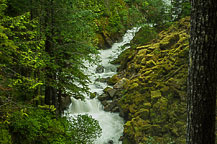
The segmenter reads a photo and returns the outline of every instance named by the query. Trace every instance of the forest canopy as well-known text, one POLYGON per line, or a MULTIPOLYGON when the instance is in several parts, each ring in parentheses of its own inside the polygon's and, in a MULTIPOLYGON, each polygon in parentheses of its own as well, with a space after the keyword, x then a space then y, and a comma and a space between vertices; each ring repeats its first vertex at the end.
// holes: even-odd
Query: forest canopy
POLYGON ((88 76, 84 72, 86 68, 83 61, 87 61, 93 64, 97 64, 99 60, 97 56, 99 49, 105 49, 111 46, 114 42, 118 41, 128 28, 144 24, 154 24, 154 33, 158 32, 170 25, 175 21, 189 14, 189 3, 182 1, 181 6, 174 2, 170 5, 161 0, 75 0, 9 0, 0 0, 0 130, 0 143, 6 144, 11 143, 73 143, 92 143, 101 133, 101 129, 98 122, 88 115, 81 115, 74 119, 68 119, 62 115, 63 111, 67 106, 65 100, 69 100, 72 95, 77 99, 84 99, 83 94, 91 95, 87 85, 89 81, 88 76), (82 129, 81 125, 87 129, 87 130, 82 129), (83 135, 78 135, 79 130, 83 135), (176 7, 180 10, 176 12, 176 7))

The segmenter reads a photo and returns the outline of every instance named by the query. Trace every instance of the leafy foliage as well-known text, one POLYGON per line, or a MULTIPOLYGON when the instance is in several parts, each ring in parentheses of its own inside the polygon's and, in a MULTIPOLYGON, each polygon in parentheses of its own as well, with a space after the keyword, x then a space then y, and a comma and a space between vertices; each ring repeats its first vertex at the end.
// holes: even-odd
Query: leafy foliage
POLYGON ((129 0, 125 0, 131 7, 131 13, 137 13, 133 15, 138 15, 135 17, 139 20, 136 20, 141 23, 150 23, 158 25, 161 25, 168 20, 170 15, 169 15, 168 11, 169 7, 169 5, 162 0, 129 0))
POLYGON ((97 137, 101 135, 101 129, 97 121, 91 118, 90 116, 86 115, 78 115, 77 117, 71 120, 74 125, 73 124, 71 128, 76 132, 73 134, 75 142, 78 143, 93 143, 93 142, 97 137))
POLYGON ((171 3, 172 7, 171 10, 171 14, 173 18, 173 20, 178 20, 187 16, 190 16, 190 12, 191 8, 190 1, 186 0, 172 0, 171 3))
POLYGON ((157 38, 157 33, 155 29, 156 28, 151 27, 147 25, 145 25, 141 27, 138 33, 135 34, 135 36, 131 42, 131 48, 137 48, 135 47, 140 46, 148 43, 152 40, 157 38))
MULTIPOLYGON (((100 134, 101 130, 97 121, 88 116, 78 116, 79 122, 74 119, 68 122, 66 118, 60 118, 56 119, 56 110, 51 113, 37 108, 31 108, 19 110, 17 107, 13 108, 11 106, 20 102, 25 103, 33 103, 39 105, 33 102, 37 100, 43 101, 46 94, 46 87, 49 86, 61 91, 59 100, 64 95, 67 89, 74 93, 80 94, 80 91, 88 91, 86 86, 87 78, 83 73, 83 60, 95 61, 88 55, 96 52, 95 47, 91 44, 93 39, 90 33, 85 32, 89 30, 91 33, 90 24, 86 27, 82 26, 88 19, 81 19, 81 17, 87 18, 89 12, 82 16, 82 11, 78 11, 74 14, 69 8, 70 5, 65 5, 68 3, 59 3, 59 1, 55 1, 52 6, 57 10, 64 9, 63 13, 56 13, 55 23, 52 23, 54 19, 48 15, 48 9, 53 10, 53 8, 47 6, 50 3, 41 3, 39 9, 41 14, 36 17, 37 11, 33 11, 34 6, 39 6, 34 0, 31 6, 25 5, 20 6, 16 5, 22 1, 9 1, 9 8, 6 1, 0 1, 0 45, 1 49, 0 54, 0 95, 0 104, 1 110, 0 125, 1 129, 0 136, 0 142, 4 143, 76 143, 93 142, 100 134), (83 132, 76 131, 81 123, 88 130, 83 132), (51 81, 47 81, 49 74, 59 74, 51 81), (77 133, 88 136, 86 139, 75 138, 77 133), (74 82, 80 83, 84 87, 79 87, 74 82), (52 25, 47 26, 51 21, 52 25), (65 19, 66 23, 61 22, 65 19), (12 16, 13 12, 17 14, 12 16), (77 23, 76 28, 74 23, 77 23), (46 45, 51 42, 51 45, 46 45), (83 41, 80 40, 82 36, 83 41), (27 12, 29 10, 32 12, 27 12)), ((46 109, 46 105, 41 107, 46 109)), ((61 107, 61 101, 58 106, 61 107)))
POLYGON ((3 89, 11 88, 13 91, 12 95, 22 95, 21 99, 30 99, 32 95, 25 95, 28 93, 33 93, 42 83, 39 77, 35 77, 34 74, 35 73, 44 67, 45 63, 44 64, 43 49, 43 40, 38 38, 37 25, 37 19, 30 20, 30 13, 26 13, 20 16, 14 17, 5 16, 0 20, 1 50, 0 54, 1 62, 1 66, 0 64, 1 69, 2 83, 3 89))
POLYGON ((76 143, 80 144, 85 143, 91 143, 101 134, 101 130, 97 121, 93 119, 87 115, 80 115, 68 121, 65 116, 57 119, 56 119, 55 115, 46 110, 43 110, 39 108, 27 108, 29 109, 24 108, 12 114, 9 119, 8 125, 10 133, 13 138, 14 136, 13 143, 21 144, 27 144, 32 143, 30 144, 38 143, 45 144, 50 143, 54 144, 63 143, 67 144, 68 143, 76 143))
MULTIPOLYGON (((97 47, 103 38, 109 44, 115 41, 124 33, 126 29, 137 23, 152 23, 160 26, 170 19, 170 15, 167 10, 168 6, 161 0, 105 0, 101 1, 97 0, 47 0, 41 1, 33 0, 29 1, 23 0, 0 0, 0 109, 0 138, 0 143, 70 143, 93 143, 94 139, 100 135, 101 130, 97 121, 86 115, 70 119, 68 122, 65 117, 56 119, 62 110, 62 99, 68 95, 83 99, 83 93, 89 93, 87 85, 88 81, 88 76, 84 74, 85 69, 84 60, 93 63, 97 63, 97 59, 92 55, 98 55, 97 47), (33 104, 27 108, 20 109, 17 103, 21 103, 25 108, 27 104, 33 104), (41 105, 40 108, 33 108, 33 106, 41 105), (49 109, 49 111, 41 109, 49 109)), ((145 34, 153 34, 150 39, 140 40, 145 43, 156 36, 154 29, 147 27, 145 34)), ((182 14, 184 15, 188 14, 188 3, 183 3, 182 14)), ((142 32, 138 36, 144 36, 142 32)))

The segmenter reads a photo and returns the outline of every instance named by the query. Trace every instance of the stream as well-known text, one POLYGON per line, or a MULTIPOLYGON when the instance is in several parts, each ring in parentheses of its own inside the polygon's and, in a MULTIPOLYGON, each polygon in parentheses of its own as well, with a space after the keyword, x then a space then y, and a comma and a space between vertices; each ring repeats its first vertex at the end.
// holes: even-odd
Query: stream
MULTIPOLYGON (((103 107, 100 102, 97 98, 91 99, 88 97, 86 97, 85 101, 78 100, 72 97, 72 99, 71 97, 72 102, 70 105, 68 110, 67 110, 70 115, 85 114, 91 115, 94 119, 98 120, 101 128, 102 128, 102 136, 95 141, 95 144, 109 144, 109 141, 114 143, 112 144, 119 144, 123 143, 118 139, 122 136, 123 132, 123 128, 124 122, 123 118, 119 117, 119 113, 104 112, 103 107)), ((103 66, 104 69, 102 73, 96 73, 96 71, 97 65, 91 66, 90 67, 88 63, 85 65, 88 66, 88 70, 84 72, 89 75, 89 78, 91 82, 89 84, 90 91, 94 93, 95 93, 96 91, 97 95, 101 95, 103 93, 103 89, 109 86, 105 83, 96 81, 97 78, 107 78, 112 76, 117 73, 116 72, 117 66, 110 64, 110 60, 111 61, 118 57, 118 55, 124 50, 120 48, 129 43, 133 38, 135 34, 135 33, 140 29, 136 27, 132 29, 127 31, 123 37, 123 39, 121 42, 115 43, 113 45, 110 49, 102 50, 99 51, 99 55, 102 61, 98 64, 102 66, 103 66)), ((126 46, 125 49, 129 48, 129 46, 126 46)))

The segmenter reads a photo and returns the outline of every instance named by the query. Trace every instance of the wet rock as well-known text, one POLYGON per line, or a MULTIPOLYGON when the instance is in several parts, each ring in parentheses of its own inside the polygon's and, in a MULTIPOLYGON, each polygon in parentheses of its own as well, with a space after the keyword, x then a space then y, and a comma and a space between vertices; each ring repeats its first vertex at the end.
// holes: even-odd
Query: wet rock
POLYGON ((104 107, 108 105, 108 101, 105 100, 100 103, 104 106, 104 107))
POLYGON ((108 143, 109 144, 114 144, 113 140, 109 140, 108 143))
POLYGON ((112 39, 105 33, 103 33, 103 38, 104 36, 105 43, 107 47, 111 47, 113 43, 112 39))
POLYGON ((104 93, 105 94, 103 94, 99 96, 98 95, 98 100, 102 101, 107 100, 111 99, 110 98, 110 96, 104 93))
POLYGON ((127 117, 122 109, 119 109, 119 116, 125 119, 126 121, 127 117))
POLYGON ((113 89, 109 87, 106 88, 102 91, 105 91, 103 92, 109 95, 111 99, 114 97, 117 90, 113 89))
POLYGON ((119 139, 119 141, 123 141, 124 137, 125 136, 121 136, 119 139))
POLYGON ((100 82, 96 82, 94 83, 96 88, 103 89, 103 85, 105 85, 100 82))
POLYGON ((116 100, 104 102, 105 103, 104 110, 106 111, 115 112, 119 112, 118 100, 114 99, 116 100))
POLYGON ((107 104, 104 108, 105 111, 110 111, 111 112, 114 107, 115 109, 116 103, 114 102, 109 102, 108 105, 107 104))
POLYGON ((118 100, 122 97, 123 93, 121 90, 115 89, 116 90, 117 90, 115 94, 113 100, 114 98, 118 100))
POLYGON ((111 111, 112 112, 119 112, 119 107, 115 106, 111 111))
POLYGON ((97 33, 96 36, 98 40, 98 46, 101 50, 102 49, 105 47, 105 42, 102 35, 103 34, 97 33))
POLYGON ((127 83, 129 80, 125 78, 123 78, 117 82, 113 87, 113 88, 118 89, 122 89, 126 84, 127 86, 127 83))
POLYGON ((108 79, 107 83, 110 85, 113 85, 117 83, 120 79, 116 73, 115 75, 108 79))
POLYGON ((110 97, 113 98, 117 90, 113 89, 110 89, 107 91, 110 97))
POLYGON ((113 43, 113 40, 108 36, 111 35, 103 31, 102 33, 98 34, 97 35, 98 41, 99 39, 98 47, 102 49, 107 49, 111 47, 113 43))
POLYGON ((104 83, 108 81, 108 78, 97 78, 96 81, 104 83))
POLYGON ((103 73, 104 71, 104 67, 100 65, 96 68, 96 73, 103 73))
POLYGON ((110 87, 106 87, 103 91, 104 93, 108 93, 108 90, 113 89, 110 87))
POLYGON ((66 96, 62 97, 62 108, 60 109, 64 110, 68 108, 71 103, 71 99, 69 95, 64 95, 66 96))
POLYGON ((105 67, 105 71, 114 72, 116 72, 117 69, 116 66, 112 65, 108 65, 105 67))

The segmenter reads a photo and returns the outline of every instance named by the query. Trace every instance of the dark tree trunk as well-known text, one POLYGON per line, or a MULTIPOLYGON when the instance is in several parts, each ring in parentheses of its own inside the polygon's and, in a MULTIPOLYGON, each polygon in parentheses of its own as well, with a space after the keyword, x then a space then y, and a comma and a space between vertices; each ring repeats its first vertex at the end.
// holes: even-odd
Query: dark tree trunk
POLYGON ((188 107, 187 140, 187 144, 215 144, 215 129, 216 107, 216 89, 217 83, 216 79, 217 73, 217 27, 217 11, 216 13, 217 6, 217 2, 214 0, 191 0, 192 11, 191 18, 191 34, 190 43, 189 60, 188 95, 188 107))
POLYGON ((63 89, 59 88, 58 93, 58 108, 57 106, 58 109, 57 114, 60 115, 61 115, 62 111, 62 90, 63 89))
MULTIPOLYGON (((49 66, 48 64, 46 68, 45 71, 46 69, 45 82, 45 104, 49 105, 51 104, 52 92, 52 86, 51 88, 52 80, 52 70, 49 66)), ((51 39, 49 35, 50 34, 46 34, 45 49, 45 50, 49 55, 51 52, 51 39)), ((47 21, 46 24, 48 23, 47 21)))
MULTIPOLYGON (((44 33, 46 33, 45 50, 50 57, 51 59, 55 59, 54 56, 54 43, 52 37, 54 34, 54 13, 53 4, 53 0, 50 0, 46 2, 47 6, 46 7, 45 26, 45 28, 48 30, 44 33)), ((55 84, 56 78, 56 71, 48 65, 46 68, 45 89, 45 104, 50 105, 52 104, 53 105, 56 107, 56 89, 51 85, 55 84)))
MULTIPOLYGON (((54 1, 52 0, 50 0, 51 12, 51 36, 54 36, 54 25, 55 21, 54 20, 54 7, 53 9, 54 5, 54 1)), ((56 108, 57 106, 57 91, 55 87, 52 87, 52 106, 53 104, 56 108)), ((51 56, 54 57, 55 60, 54 50, 55 52, 54 47, 54 43, 52 39, 52 47, 51 56)), ((55 84, 56 82, 56 70, 53 70, 52 77, 55 84)), ((55 61, 56 63, 56 60, 55 61)))
POLYGON ((50 100, 51 102, 51 97, 52 91, 51 93, 51 88, 48 83, 47 85, 46 83, 45 90, 45 103, 46 105, 50 105, 51 104, 50 100))

